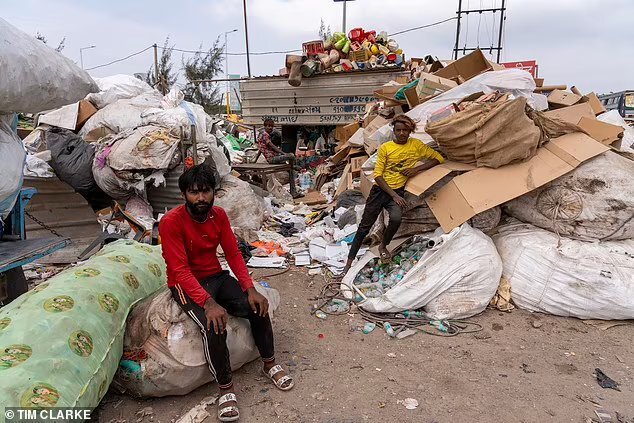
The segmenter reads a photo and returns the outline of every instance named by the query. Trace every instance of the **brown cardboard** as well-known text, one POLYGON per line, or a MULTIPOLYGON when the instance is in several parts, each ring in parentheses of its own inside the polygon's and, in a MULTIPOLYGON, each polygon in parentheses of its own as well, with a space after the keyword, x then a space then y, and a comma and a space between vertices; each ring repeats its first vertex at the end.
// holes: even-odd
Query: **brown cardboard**
POLYGON ((86 142, 93 142, 97 141, 103 137, 113 133, 111 130, 105 127, 98 127, 88 132, 83 138, 86 142))
POLYGON ((412 87, 404 91, 404 94, 406 98, 408 106, 411 108, 413 108, 419 104, 420 104, 419 95, 418 97, 417 91, 417 87, 412 87))
POLYGON ((448 161, 433 167, 409 179, 408 180, 405 186, 406 190, 411 193, 418 196, 422 194, 437 182, 452 172, 467 172, 475 169, 475 167, 471 165, 452 161, 448 161))
POLYGON ((419 81, 416 87, 416 91, 419 98, 422 98, 441 93, 457 86, 457 83, 449 79, 444 78, 431 74, 422 72, 419 78, 419 81))
POLYGON ((536 86, 537 87, 542 87, 544 82, 544 78, 534 78, 536 86))
POLYGON ((77 118, 75 130, 77 131, 82 128, 86 121, 95 114, 98 110, 93 104, 86 100, 80 100, 79 105, 77 118))
POLYGON ((345 159, 346 159, 349 153, 351 148, 350 145, 346 145, 333 156, 330 158, 331 163, 335 165, 341 162, 345 159))
POLYGON ((368 160, 369 156, 365 155, 361 155, 363 156, 358 156, 350 159, 350 163, 351 167, 350 170, 353 174, 358 172, 361 171, 363 163, 368 160))
POLYGON ((581 96, 573 93, 561 90, 554 90, 547 96, 548 100, 549 106, 555 108, 566 107, 571 106, 577 103, 581 100, 581 96))
MULTIPOLYGON (((488 168, 476 168, 454 178, 435 193, 425 199, 427 203, 445 232, 451 231, 477 214, 531 191, 569 172, 583 162, 610 149, 582 133, 573 133, 556 138, 537 150, 537 154, 528 161, 504 166, 496 169, 488 168)), ((454 163, 444 163, 410 179, 405 188, 416 193, 429 187, 454 170, 454 163)))
POLYGON ((480 50, 476 50, 471 53, 449 64, 443 68, 435 72, 434 75, 445 78, 450 79, 461 77, 466 81, 484 72, 492 70, 492 66, 480 50))
POLYGON ((601 114, 607 111, 605 108, 594 92, 592 92, 588 94, 583 97, 592 108, 596 116, 597 115, 601 114))
POLYGON ((335 140, 345 142, 349 140, 354 133, 360 128, 360 123, 355 122, 342 126, 337 126, 335 132, 335 140))
POLYGON ((348 163, 345 167, 343 171, 340 179, 339 184, 335 193, 334 198, 336 198, 348 188, 348 184, 350 179, 350 164, 348 163))
POLYGON ((547 117, 558 119, 574 124, 578 124, 581 118, 584 117, 594 118, 595 115, 593 110, 589 103, 581 103, 576 105, 572 106, 544 112, 547 117))
POLYGON ((349 138, 348 142, 351 146, 356 147, 363 147, 364 145, 364 132, 363 128, 358 128, 356 132, 349 138))
POLYGON ((365 199, 367 198, 374 183, 373 171, 362 171, 360 177, 360 185, 359 189, 362 193, 365 199))
POLYGON ((624 128, 597 120, 593 118, 582 117, 577 125, 584 130, 593 138, 597 141, 605 145, 610 145, 620 140, 624 131, 624 128))
POLYGON ((367 141, 369 137, 370 137, 379 129, 390 122, 390 120, 389 120, 377 115, 364 129, 364 137, 367 141))

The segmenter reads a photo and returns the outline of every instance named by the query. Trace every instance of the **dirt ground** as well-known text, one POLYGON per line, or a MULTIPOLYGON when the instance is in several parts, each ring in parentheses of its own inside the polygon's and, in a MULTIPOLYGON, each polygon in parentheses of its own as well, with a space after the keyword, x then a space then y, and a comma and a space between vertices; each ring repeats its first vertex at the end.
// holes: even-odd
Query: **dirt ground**
MULTIPOLYGON (((281 276, 265 278, 275 270, 255 270, 254 280, 264 280, 281 292, 282 304, 274 319, 278 362, 286 366, 295 378, 296 386, 291 392, 281 392, 259 374, 259 362, 252 362, 234 374, 242 422, 310 422, 333 423, 382 422, 578 422, 599 421, 594 411, 602 407, 611 414, 614 422, 634 422, 634 324, 602 330, 576 319, 529 313, 521 310, 504 313, 491 309, 469 320, 482 324, 482 332, 445 338, 420 333, 405 339, 391 339, 379 328, 367 335, 349 331, 351 316, 331 316, 325 321, 309 315, 311 301, 325 281, 322 276, 308 276, 305 270, 293 268, 281 276), (600 388, 593 373, 598 367, 620 384, 621 391, 600 388), (417 409, 410 411, 397 401, 412 397, 420 402, 417 409)), ((205 397, 217 393, 214 383, 202 387, 186 396, 139 400, 109 392, 99 408, 99 422, 139 422, 136 412, 150 406, 152 414, 145 417, 142 422, 173 422, 205 397)), ((205 422, 217 422, 215 405, 207 407, 211 415, 205 422)))

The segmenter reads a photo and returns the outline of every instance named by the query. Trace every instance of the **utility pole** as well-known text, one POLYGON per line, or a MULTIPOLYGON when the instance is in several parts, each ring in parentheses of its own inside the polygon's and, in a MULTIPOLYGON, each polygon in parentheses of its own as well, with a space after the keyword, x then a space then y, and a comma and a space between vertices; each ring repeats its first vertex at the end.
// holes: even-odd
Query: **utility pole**
POLYGON ((343 2, 343 16, 342 31, 345 35, 346 34, 346 30, 347 22, 346 23, 347 15, 347 2, 350 1, 355 1, 353 0, 332 0, 335 2, 343 2))
POLYGON ((499 64, 502 47, 503 26, 505 21, 505 13, 506 9, 505 4, 505 0, 502 0, 501 7, 486 8, 467 10, 462 10, 462 0, 458 0, 457 20, 456 39, 453 51, 453 58, 454 60, 458 59, 458 53, 460 50, 464 54, 468 52, 476 50, 480 48, 480 46, 474 47, 466 47, 466 45, 462 48, 459 47, 460 34, 461 28, 461 16, 464 14, 468 20, 470 13, 492 13, 493 15, 493 22, 495 22, 495 17, 497 12, 500 11, 499 28, 499 34, 497 48, 492 45, 488 48, 484 48, 484 50, 489 50, 490 54, 493 50, 497 50, 497 62, 499 64))
MULTIPOLYGON (((239 31, 236 29, 224 32, 225 42, 225 77, 229 80, 228 67, 228 40, 227 35, 234 32, 239 31)), ((227 116, 231 113, 230 106, 230 82, 226 80, 226 91, 227 95, 226 112, 227 116)))
POLYGON ((246 51, 247 65, 248 77, 251 78, 250 58, 249 53, 249 41, 248 34, 247 13, 247 7, 246 0, 243 0, 243 7, 244 21, 245 33, 246 51))
POLYGON ((154 57, 155 77, 155 81, 157 85, 159 83, 159 79, 158 60, 158 51, 157 44, 155 43, 153 45, 154 53, 154 57))

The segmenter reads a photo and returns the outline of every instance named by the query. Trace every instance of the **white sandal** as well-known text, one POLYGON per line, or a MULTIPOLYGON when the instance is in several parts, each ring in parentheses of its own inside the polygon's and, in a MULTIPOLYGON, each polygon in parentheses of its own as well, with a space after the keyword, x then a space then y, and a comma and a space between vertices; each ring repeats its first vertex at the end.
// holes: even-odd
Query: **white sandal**
POLYGON ((222 422, 233 422, 239 420, 239 412, 238 407, 234 405, 221 408, 222 405, 228 402, 233 401, 237 403, 237 399, 234 393, 229 393, 220 397, 218 401, 218 419, 222 422), (234 416, 225 416, 225 414, 233 412, 238 413, 234 416))
POLYGON ((294 384, 293 377, 286 375, 282 377, 277 380, 273 377, 277 374, 285 370, 279 365, 276 365, 269 369, 268 373, 262 369, 263 373, 269 377, 273 382, 277 388, 283 391, 287 391, 293 388, 294 384), (290 380, 290 383, 286 386, 283 385, 290 380))

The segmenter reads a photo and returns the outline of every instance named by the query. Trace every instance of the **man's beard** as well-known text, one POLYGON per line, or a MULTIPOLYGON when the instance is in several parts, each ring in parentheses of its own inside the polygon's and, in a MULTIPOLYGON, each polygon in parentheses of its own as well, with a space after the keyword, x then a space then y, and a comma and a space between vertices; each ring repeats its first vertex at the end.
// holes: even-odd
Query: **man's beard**
POLYGON ((200 201, 195 203, 186 202, 186 206, 191 214, 198 217, 206 217, 211 209, 213 205, 213 200, 211 203, 203 201, 200 201))

